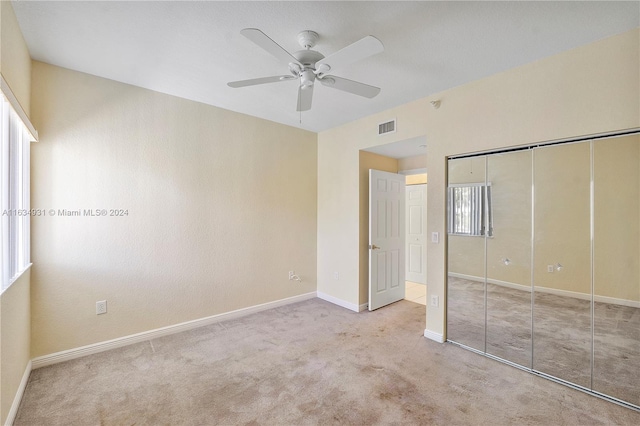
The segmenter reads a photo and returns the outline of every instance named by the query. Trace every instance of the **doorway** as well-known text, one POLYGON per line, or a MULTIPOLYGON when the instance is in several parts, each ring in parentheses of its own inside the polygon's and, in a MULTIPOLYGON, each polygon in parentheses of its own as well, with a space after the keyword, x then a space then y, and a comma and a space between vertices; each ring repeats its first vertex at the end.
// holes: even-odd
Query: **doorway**
MULTIPOLYGON (((420 188, 414 195, 423 199, 419 202, 413 199, 414 231, 416 226, 421 227, 421 234, 426 235, 426 216, 427 212, 426 201, 426 138, 423 136, 376 147, 361 151, 360 160, 361 234, 360 268, 361 272, 360 289, 361 310, 366 308, 369 295, 369 268, 368 191, 368 170, 373 169, 405 175, 407 191, 415 191, 420 188), (418 222, 414 221, 418 215, 422 219, 418 222)), ((407 278, 405 285, 405 299, 426 306, 426 237, 418 246, 414 245, 413 250, 408 245, 408 240, 405 234, 404 250, 406 254, 404 266, 407 278), (412 277, 412 273, 421 272, 421 277, 412 277)), ((407 200, 411 199, 411 195, 407 195, 407 200)), ((405 222, 409 225, 410 217, 405 222)), ((412 210, 407 207, 407 213, 412 210)))
POLYGON ((427 192, 426 173, 406 175, 405 198, 406 205, 405 214, 406 220, 405 239, 406 266, 405 280, 405 299, 426 306, 426 223, 427 202, 426 197, 427 192))

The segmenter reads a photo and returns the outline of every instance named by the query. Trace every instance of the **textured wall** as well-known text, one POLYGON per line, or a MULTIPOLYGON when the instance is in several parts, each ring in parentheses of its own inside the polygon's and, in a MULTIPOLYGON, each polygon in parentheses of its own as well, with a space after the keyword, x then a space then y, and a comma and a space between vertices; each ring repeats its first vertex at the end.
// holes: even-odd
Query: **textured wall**
POLYGON ((39 356, 306 293, 316 291, 316 175, 317 153, 316 134, 302 130, 41 63, 33 63, 33 120, 40 132, 40 141, 32 151, 32 208, 55 209, 56 215, 33 219, 32 242, 32 356, 39 356), (129 215, 121 217, 84 217, 84 209, 125 209, 129 215), (95 301, 108 300, 108 314, 96 316, 95 301), (59 215, 61 209, 82 211, 80 217, 59 215), (303 282, 288 281, 288 270, 295 270, 303 282))
POLYGON ((31 58, 11 5, 10 1, 1 1, 0 6, 0 71, 12 90, 25 112, 29 115, 30 109, 31 69, 31 58))
POLYGON ((596 295, 640 302, 640 224, 638 220, 640 216, 640 135, 634 135, 611 139, 601 140, 594 143, 594 192, 596 202, 594 206, 594 291, 596 295))
POLYGON ((2 412, 2 423, 4 424, 16 395, 17 390, 24 375, 26 367, 30 359, 30 305, 29 301, 30 285, 30 271, 27 270, 3 293, 0 302, 1 323, 0 336, 2 352, 0 359, 1 376, 0 397, 0 408, 2 412))
MULTIPOLYGON (((4 425, 30 358, 30 275, 28 270, 18 279, 0 297, 0 423, 4 425)), ((28 50, 20 30, 10 2, 6 1, 0 1, 0 71, 25 111, 28 115, 30 111, 31 71, 31 61, 28 50)))
POLYGON ((366 257, 360 255, 360 161, 359 150, 419 136, 426 133, 423 104, 427 101, 416 101, 377 115, 370 116, 349 124, 323 132, 318 134, 318 291, 357 306, 360 301, 360 269, 366 257), (378 123, 390 120, 398 116, 398 132, 377 136, 378 123), (334 279, 334 272, 339 272, 340 281, 334 279))
MULTIPOLYGON (((427 168, 429 175, 427 232, 440 232, 441 244, 428 243, 427 295, 437 295, 444 301, 446 265, 445 223, 446 211, 446 156, 631 128, 640 127, 640 60, 640 30, 632 31, 492 76, 319 134, 318 139, 318 288, 328 294, 357 303, 358 272, 353 266, 358 260, 358 158, 357 153, 361 149, 426 135, 427 151, 427 168), (397 116, 399 132, 379 138, 375 133, 375 124, 397 116), (335 270, 349 271, 351 289, 333 281, 330 274, 335 270), (440 109, 431 108, 429 100, 441 99, 440 109)), ((445 303, 427 309, 427 330, 437 333, 445 332, 445 303)))

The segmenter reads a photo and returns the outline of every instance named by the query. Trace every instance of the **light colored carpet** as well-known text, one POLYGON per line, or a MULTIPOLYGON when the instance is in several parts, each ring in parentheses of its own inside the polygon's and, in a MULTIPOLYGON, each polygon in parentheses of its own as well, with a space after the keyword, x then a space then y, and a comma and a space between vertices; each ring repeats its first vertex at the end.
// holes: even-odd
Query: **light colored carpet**
POLYGON ((39 369, 32 372, 15 424, 22 425, 231 425, 241 424, 294 425, 340 424, 473 425, 541 424, 545 425, 640 424, 640 413, 549 381, 450 344, 440 344, 423 337, 426 307, 404 300, 373 312, 354 313, 317 298, 245 317, 39 369))
POLYGON ((531 293, 487 283, 487 310, 484 312, 484 284, 449 276, 448 339, 482 351, 484 347, 485 330, 484 326, 486 318, 486 352, 515 363, 628 402, 640 407, 640 308, 594 302, 593 340, 594 348, 593 383, 591 375, 592 340, 591 323, 591 301, 545 293, 535 293, 534 325, 532 334, 531 293))

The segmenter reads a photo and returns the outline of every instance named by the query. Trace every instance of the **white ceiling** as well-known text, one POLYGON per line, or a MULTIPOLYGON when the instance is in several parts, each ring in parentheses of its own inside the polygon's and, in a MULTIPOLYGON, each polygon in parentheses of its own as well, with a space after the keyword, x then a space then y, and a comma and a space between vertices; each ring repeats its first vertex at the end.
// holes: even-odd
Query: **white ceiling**
POLYGON ((33 59, 313 131, 321 131, 508 69, 632 29, 640 25, 640 2, 507 1, 503 2, 358 1, 294 2, 144 1, 140 2, 50 1, 13 1, 13 7, 33 59), (240 30, 249 27, 259 28, 288 51, 300 50, 296 37, 300 31, 308 29, 318 32, 321 38, 315 48, 326 56, 368 35, 373 35, 383 42, 386 51, 334 72, 339 76, 381 87, 381 92, 375 99, 366 99, 316 84, 312 110, 300 114, 296 112, 297 81, 233 89, 225 84, 230 81, 286 74, 288 67, 241 35, 240 30))

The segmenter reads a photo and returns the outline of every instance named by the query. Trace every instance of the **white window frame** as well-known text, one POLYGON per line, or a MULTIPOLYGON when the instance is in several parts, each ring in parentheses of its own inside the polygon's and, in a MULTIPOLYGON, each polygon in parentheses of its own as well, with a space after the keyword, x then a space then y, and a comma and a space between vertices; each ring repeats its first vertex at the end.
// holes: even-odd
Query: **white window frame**
POLYGON ((447 230, 449 235, 467 236, 486 237, 493 237, 493 219, 491 197, 491 183, 483 183, 449 184, 447 190, 447 230))
POLYGON ((30 142, 36 140, 32 123, 25 124, 23 117, 26 117, 12 93, 7 88, 6 82, 2 78, 2 96, 0 96, 0 236, 0 259, 1 263, 0 282, 0 289, 3 293, 30 266, 30 142))

